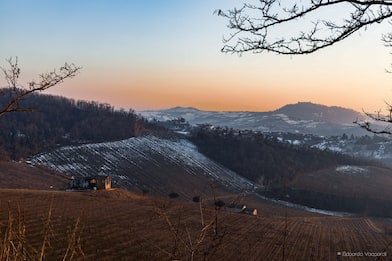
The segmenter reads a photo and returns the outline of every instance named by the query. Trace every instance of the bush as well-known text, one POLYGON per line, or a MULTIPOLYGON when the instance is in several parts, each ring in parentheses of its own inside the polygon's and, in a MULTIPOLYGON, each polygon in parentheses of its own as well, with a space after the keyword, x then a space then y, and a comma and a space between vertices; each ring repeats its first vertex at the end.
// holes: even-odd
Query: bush
POLYGON ((223 207, 224 205, 225 207, 225 202, 219 199, 215 201, 215 206, 219 208, 223 207))
POLYGON ((200 196, 194 196, 192 199, 192 201, 196 203, 200 202, 200 196))
POLYGON ((171 192, 169 195, 169 198, 173 198, 172 199, 180 197, 179 196, 179 194, 175 192, 171 192))

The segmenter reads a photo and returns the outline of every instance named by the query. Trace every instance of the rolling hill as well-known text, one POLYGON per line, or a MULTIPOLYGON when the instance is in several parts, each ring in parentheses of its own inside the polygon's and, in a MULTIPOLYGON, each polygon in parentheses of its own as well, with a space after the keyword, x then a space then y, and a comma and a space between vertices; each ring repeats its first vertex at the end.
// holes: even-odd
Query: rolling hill
POLYGON ((203 127, 194 132, 191 140, 198 146, 199 151, 242 176, 247 178, 258 185, 257 194, 319 209, 356 213, 362 215, 392 217, 392 212, 389 206, 392 204, 392 195, 389 188, 392 183, 391 169, 383 166, 379 163, 349 156, 327 150, 321 150, 305 146, 295 145, 291 142, 286 142, 272 135, 249 132, 244 132, 223 128, 215 128, 203 127))
MULTIPOLYGON (((123 110, 115 110, 111 105, 96 102, 78 101, 58 96, 38 94, 32 94, 21 101, 21 105, 26 108, 32 108, 35 112, 15 113, 8 113, 1 117, 0 124, 0 153, 4 152, 10 156, 13 160, 18 160, 60 146, 84 143, 91 143, 120 140, 140 135, 146 129, 154 129, 154 126, 149 124, 139 117, 131 110, 127 111, 123 110)), ((7 101, 7 97, 11 95, 9 89, 0 89, 2 93, 0 97, 0 105, 7 101)))
POLYGON ((192 143, 182 138, 162 138, 150 135, 141 137, 136 137, 120 141, 61 147, 50 152, 37 155, 28 160, 33 166, 42 165, 52 168, 69 176, 84 176, 111 175, 115 186, 138 191, 147 191, 155 195, 166 196, 171 192, 175 192, 185 197, 190 198, 199 194, 210 193, 212 184, 217 189, 226 191, 237 192, 251 191, 255 186, 253 183, 209 159, 198 151, 192 143))
POLYGON ((351 125, 354 120, 358 118, 362 118, 364 116, 360 113, 353 110, 341 107, 333 106, 326 106, 309 102, 299 102, 296 104, 289 104, 282 107, 272 112, 275 114, 283 114, 287 116, 292 119, 305 120, 318 122, 322 122, 334 124, 351 125))
POLYGON ((110 175, 114 186, 137 192, 148 193, 155 196, 166 197, 172 193, 178 193, 182 199, 189 200, 197 196, 210 197, 213 192, 218 196, 237 195, 243 194, 250 195, 257 193, 264 196, 281 199, 310 207, 334 211, 350 212, 364 215, 391 217, 392 213, 388 207, 392 202, 392 194, 380 191, 388 190, 392 177, 389 169, 367 164, 360 160, 342 156, 338 154, 314 149, 300 149, 259 137, 257 143, 254 136, 230 136, 229 134, 218 136, 214 132, 209 134, 207 140, 196 140, 197 147, 191 142, 179 136, 161 137, 150 135, 132 138, 120 141, 68 146, 58 148, 50 152, 37 155, 26 161, 33 166, 44 166, 65 174, 69 177, 89 177, 110 175), (346 166, 348 170, 362 169, 366 171, 366 175, 349 175, 350 172, 339 172, 340 166, 346 166))
POLYGON ((56 190, 62 190, 66 189, 69 183, 69 177, 61 173, 43 166, 36 167, 20 162, 5 160, 0 160, 0 188, 15 189, 22 189, 47 190, 51 187, 56 190))
POLYGON ((334 106, 330 107, 308 102, 300 102, 296 104, 285 105, 281 108, 274 111, 264 112, 226 112, 204 111, 193 108, 176 107, 171 109, 152 111, 139 111, 140 115, 150 120, 156 119, 160 121, 175 119, 182 117, 192 125, 203 124, 210 124, 216 126, 227 127, 236 129, 261 131, 264 132, 292 132, 328 136, 333 136, 345 134, 359 136, 368 134, 352 122, 358 119, 363 119, 363 115, 353 110, 334 106))

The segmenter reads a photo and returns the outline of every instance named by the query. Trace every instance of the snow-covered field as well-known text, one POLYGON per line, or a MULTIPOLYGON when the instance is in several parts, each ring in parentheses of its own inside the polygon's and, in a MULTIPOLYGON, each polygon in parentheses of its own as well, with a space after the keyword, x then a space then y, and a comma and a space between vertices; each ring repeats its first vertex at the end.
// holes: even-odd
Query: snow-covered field
MULTIPOLYGON (((190 142, 184 139, 164 139, 153 136, 144 136, 120 141, 103 143, 61 147, 49 153, 40 154, 35 156, 29 160, 30 164, 37 165, 41 164, 57 170, 71 176, 81 176, 110 175, 114 179, 120 180, 131 186, 149 187, 145 183, 152 184, 157 181, 156 187, 163 183, 164 177, 156 176, 149 176, 150 174, 157 175, 157 172, 162 172, 162 175, 167 175, 167 168, 178 170, 185 175, 196 176, 201 175, 228 188, 244 191, 249 191, 254 188, 254 184, 233 172, 209 159, 202 154, 198 152, 196 146, 190 142)), ((191 183, 191 177, 189 179, 191 183)))
POLYGON ((367 176, 369 172, 367 168, 357 166, 345 165, 343 166, 339 166, 336 168, 336 172, 340 174, 357 175, 362 175, 367 176))

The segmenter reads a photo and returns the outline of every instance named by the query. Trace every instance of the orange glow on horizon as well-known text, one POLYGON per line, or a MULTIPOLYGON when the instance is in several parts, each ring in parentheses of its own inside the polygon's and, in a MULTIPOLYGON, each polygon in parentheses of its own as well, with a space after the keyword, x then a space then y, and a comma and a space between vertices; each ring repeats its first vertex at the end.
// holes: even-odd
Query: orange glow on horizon
POLYGON ((315 87, 310 83, 290 83, 282 81, 260 83, 250 80, 242 85, 236 80, 228 80, 220 84, 208 79, 200 79, 192 81, 179 77, 173 80, 168 77, 159 77, 155 79, 140 77, 131 81, 126 79, 113 83, 96 79, 93 83, 89 81, 84 83, 82 79, 74 79, 48 92, 54 94, 81 100, 93 100, 110 104, 118 108, 132 109, 136 110, 165 109, 178 106, 187 107, 194 107, 201 110, 214 111, 273 111, 287 104, 294 104, 298 102, 311 102, 328 106, 337 106, 354 109, 362 113, 362 109, 372 112, 380 109, 385 110, 384 97, 388 97, 388 93, 368 92, 367 88, 371 89, 371 84, 358 83, 354 81, 344 83, 357 86, 358 92, 353 96, 350 88, 332 88, 329 82, 315 87), (116 91, 107 87, 116 83, 116 91), (378 101, 374 105, 365 101, 378 101))
POLYGON ((125 1, 115 4, 105 1, 98 5, 83 2, 78 9, 71 1, 53 1, 47 2, 25 1, 22 5, 16 1, 4 1, 2 17, 6 24, 12 20, 12 26, 3 26, 3 35, 8 35, 0 43, 3 56, 0 66, 4 66, 4 59, 15 55, 19 55, 22 72, 26 83, 37 78, 40 73, 47 72, 69 61, 83 68, 79 75, 46 92, 76 99, 108 103, 118 108, 141 110, 168 108, 178 106, 194 107, 204 110, 231 111, 273 111, 285 105, 305 101, 331 106, 337 106, 372 112, 385 109, 384 101, 392 103, 392 75, 385 72, 392 60, 389 49, 384 46, 379 36, 390 31, 389 23, 382 23, 352 35, 343 41, 310 55, 296 56, 282 56, 271 53, 247 53, 241 56, 221 54, 222 36, 230 35, 224 19, 212 15, 213 10, 226 7, 231 8, 236 5, 234 1, 189 1, 157 3, 153 5, 146 1, 125 1), (15 13, 19 14, 20 19, 12 19, 15 13))
MULTIPOLYGON (((294 104, 298 102, 311 102, 328 106, 336 106, 353 109, 360 112, 364 110, 371 112, 385 108, 384 100, 388 102, 388 97, 392 97, 392 90, 389 86, 391 76, 381 71, 372 71, 366 74, 366 78, 359 77, 356 67, 338 71, 331 70, 338 65, 332 62, 309 64, 308 59, 302 57, 295 60, 289 60, 280 56, 273 59, 271 64, 264 63, 263 60, 254 60, 253 56, 246 59, 225 57, 230 62, 221 68, 213 63, 203 67, 190 65, 179 66, 168 62, 166 67, 161 64, 142 64, 138 67, 124 65, 114 71, 104 67, 85 67, 79 75, 73 79, 64 83, 49 92, 76 99, 91 100, 108 103, 118 108, 141 110, 165 109, 178 106, 187 107, 194 107, 201 110, 218 111, 273 111, 287 104, 294 104)), ((319 61, 324 55, 318 55, 315 59, 319 61)), ((341 68, 345 67, 344 63, 341 68)))

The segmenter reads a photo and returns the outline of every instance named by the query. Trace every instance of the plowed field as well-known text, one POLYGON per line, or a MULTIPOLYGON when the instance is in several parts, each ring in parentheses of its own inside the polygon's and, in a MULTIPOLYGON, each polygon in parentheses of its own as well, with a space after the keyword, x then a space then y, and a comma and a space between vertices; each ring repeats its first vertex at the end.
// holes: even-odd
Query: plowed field
POLYGON ((385 220, 353 217, 296 216, 291 214, 286 220, 283 216, 271 215, 266 204, 261 215, 257 217, 220 210, 216 211, 207 206, 203 206, 203 227, 199 204, 191 202, 187 203, 174 200, 145 197, 122 190, 79 192, 71 192, 3 189, 0 193, 0 227, 2 243, 9 224, 9 211, 11 214, 15 231, 19 223, 25 225, 24 251, 28 251, 31 260, 37 257, 42 248, 42 243, 45 239, 45 260, 62 260, 68 250, 67 258, 74 250, 74 260, 192 260, 237 260, 340 260, 375 260, 375 257, 346 257, 351 253, 384 253, 388 255, 379 260, 390 260, 392 256, 392 222, 385 220))

